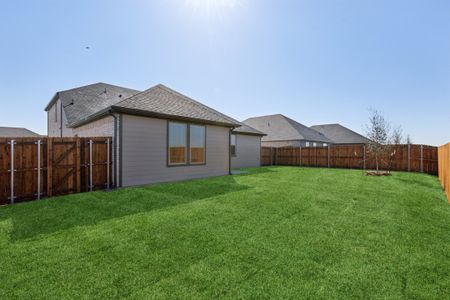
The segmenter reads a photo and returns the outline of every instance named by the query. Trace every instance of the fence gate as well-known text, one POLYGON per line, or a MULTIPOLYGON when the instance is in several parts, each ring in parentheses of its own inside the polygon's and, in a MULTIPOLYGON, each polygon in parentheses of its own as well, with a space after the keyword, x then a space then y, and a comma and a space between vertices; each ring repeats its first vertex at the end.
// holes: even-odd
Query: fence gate
POLYGON ((76 138, 67 137, 61 138, 43 138, 0 138, 0 205, 42 198, 46 196, 53 196, 109 188, 113 186, 112 177, 113 154, 112 150, 112 139, 108 137, 76 138))
POLYGON ((47 156, 48 154, 47 167, 48 171, 47 173, 48 179, 47 179, 50 184, 47 185, 47 196, 72 193, 81 191, 80 184, 80 139, 72 139, 62 138, 60 139, 49 139, 47 146, 47 156))

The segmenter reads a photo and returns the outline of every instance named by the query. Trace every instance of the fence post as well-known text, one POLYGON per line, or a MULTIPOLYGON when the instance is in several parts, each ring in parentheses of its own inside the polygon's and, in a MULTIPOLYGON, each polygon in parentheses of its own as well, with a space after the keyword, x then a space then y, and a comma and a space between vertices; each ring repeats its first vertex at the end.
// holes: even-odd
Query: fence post
POLYGON ((300 144, 300 166, 302 166, 302 147, 300 144))
POLYGON ((408 172, 412 171, 411 170, 411 144, 408 144, 408 172))
POLYGON ((52 168, 53 162, 53 138, 49 138, 47 141, 47 195, 48 197, 52 196, 53 179, 52 178, 53 172, 52 168))
POLYGON ((278 159, 278 148, 275 148, 275 165, 277 165, 278 159))
POLYGON ((93 141, 91 140, 89 140, 89 183, 89 190, 92 191, 93 189, 93 179, 92 166, 93 168, 92 155, 93 141))
POLYGON ((14 177, 15 169, 14 160, 15 156, 14 154, 15 148, 14 150, 15 140, 11 140, 10 142, 11 152, 10 150, 11 159, 10 164, 11 162, 10 171, 11 176, 10 179, 10 203, 13 204, 14 204, 15 197, 14 190, 14 177))
POLYGON ((106 142, 107 146, 107 188, 109 191, 110 187, 110 155, 110 139, 108 138, 106 142))
POLYGON ((41 198, 41 140, 39 140, 36 142, 37 146, 37 199, 40 200, 41 198))
POLYGON ((423 146, 422 144, 420 149, 421 151, 421 164, 420 162, 421 173, 423 173, 423 146))
POLYGON ((270 165, 273 166, 273 149, 274 148, 270 147, 270 165))
POLYGON ((366 147, 367 146, 363 145, 363 168, 365 171, 366 167, 366 147))
POLYGON ((328 145, 327 152, 328 166, 329 169, 330 167, 330 145, 328 145))

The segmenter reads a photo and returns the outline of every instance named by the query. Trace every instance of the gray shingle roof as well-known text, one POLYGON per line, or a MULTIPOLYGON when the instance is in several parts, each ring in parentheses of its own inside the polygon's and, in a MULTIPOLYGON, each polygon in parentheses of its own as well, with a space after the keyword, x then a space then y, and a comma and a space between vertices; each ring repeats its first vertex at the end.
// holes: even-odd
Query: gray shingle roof
POLYGON ((331 143, 333 142, 320 133, 281 114, 277 114, 275 115, 261 116, 248 119, 242 122, 268 135, 262 138, 262 141, 285 141, 300 140, 322 142, 327 143, 331 143))
POLYGON ((210 122, 232 127, 240 125, 240 122, 198 102, 171 89, 163 85, 159 84, 147 90, 130 97, 111 106, 113 110, 131 113, 153 115, 161 117, 180 119, 194 120, 210 122))
POLYGON ((266 134, 258 130, 243 123, 241 123, 241 126, 233 130, 233 134, 234 133, 240 134, 238 133, 245 134, 262 136, 266 135, 266 134))
POLYGON ((339 124, 325 124, 319 125, 311 126, 311 128, 321 133, 331 140, 335 143, 342 144, 365 144, 369 142, 367 138, 360 134, 355 132, 350 129, 343 126, 339 124))
POLYGON ((92 115, 135 94, 140 92, 136 90, 127 88, 104 83, 98 83, 63 91, 59 91, 45 109, 47 112, 58 96, 61 101, 67 120, 69 126, 86 119, 92 115))
POLYGON ((198 102, 171 89, 160 84, 141 92, 136 90, 103 83, 94 84, 63 91, 57 92, 45 109, 47 112, 53 104, 58 98, 61 99, 69 127, 76 127, 105 114, 110 110, 126 113, 178 119, 184 119, 224 125, 229 127, 240 126, 240 122, 198 102))
POLYGON ((25 128, 13 127, 0 127, 0 137, 37 137, 42 136, 32 131, 25 128))

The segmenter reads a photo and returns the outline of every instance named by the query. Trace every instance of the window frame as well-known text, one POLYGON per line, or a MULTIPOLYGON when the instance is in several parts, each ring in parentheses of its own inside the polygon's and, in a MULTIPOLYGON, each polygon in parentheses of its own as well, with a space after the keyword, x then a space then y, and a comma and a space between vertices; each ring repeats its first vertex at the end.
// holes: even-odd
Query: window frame
POLYGON ((167 120, 166 147, 166 157, 167 155, 166 163, 166 167, 196 166, 206 165, 207 161, 207 125, 198 123, 187 122, 175 120, 167 120), (186 125, 186 161, 183 163, 170 163, 170 124, 175 123, 179 124, 186 125), (190 136, 191 126, 200 126, 204 128, 204 161, 200 163, 191 163, 191 157, 190 136))
POLYGON ((235 134, 230 134, 230 154, 232 157, 236 157, 237 155, 237 135, 235 134), (234 149, 235 149, 234 151, 234 155, 231 151, 233 145, 232 144, 232 136, 234 136, 235 140, 234 149))

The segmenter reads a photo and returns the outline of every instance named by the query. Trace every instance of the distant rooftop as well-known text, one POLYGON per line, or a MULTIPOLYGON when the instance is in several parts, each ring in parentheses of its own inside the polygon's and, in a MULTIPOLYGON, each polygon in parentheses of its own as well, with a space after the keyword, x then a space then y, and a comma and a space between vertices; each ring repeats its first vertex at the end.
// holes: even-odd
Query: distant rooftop
POLYGON ((42 135, 40 135, 28 129, 21 127, 0 127, 0 138, 3 137, 38 137, 42 135))
POLYGON ((262 141, 287 141, 300 140, 329 143, 332 143, 332 141, 320 133, 300 123, 281 114, 277 114, 273 115, 261 116, 248 119, 242 122, 268 135, 262 137, 262 141))
POLYGON ((362 135, 348 128, 336 123, 337 124, 326 124, 311 126, 311 128, 321 133, 332 141, 337 144, 365 144, 369 142, 369 139, 362 135))

